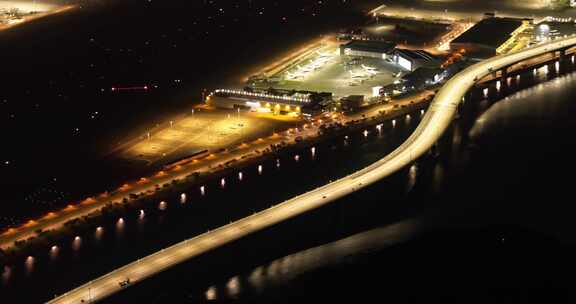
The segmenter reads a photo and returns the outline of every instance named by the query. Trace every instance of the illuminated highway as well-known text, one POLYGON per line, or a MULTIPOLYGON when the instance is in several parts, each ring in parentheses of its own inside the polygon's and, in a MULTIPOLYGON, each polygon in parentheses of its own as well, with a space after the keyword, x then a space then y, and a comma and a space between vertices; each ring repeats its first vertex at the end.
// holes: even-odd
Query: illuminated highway
POLYGON ((441 136, 454 118, 458 105, 468 90, 473 87, 476 81, 499 69, 548 52, 576 45, 576 37, 570 37, 509 54, 495 57, 471 66, 448 81, 435 97, 428 111, 415 131, 403 144, 390 154, 366 168, 332 183, 291 199, 273 207, 214 230, 177 244, 118 269, 91 282, 77 288, 49 302, 53 304, 76 303, 97 301, 121 290, 120 282, 129 278, 132 285, 136 283, 193 257, 257 231, 331 202, 376 182, 410 164, 428 151, 441 136))

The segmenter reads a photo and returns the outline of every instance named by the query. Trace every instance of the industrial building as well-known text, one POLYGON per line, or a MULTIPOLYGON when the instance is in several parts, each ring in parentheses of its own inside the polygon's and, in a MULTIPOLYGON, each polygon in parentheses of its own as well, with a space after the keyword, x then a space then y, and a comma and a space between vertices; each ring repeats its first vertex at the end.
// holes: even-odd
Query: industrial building
POLYGON ((532 27, 532 20, 528 19, 507 18, 495 17, 489 15, 451 42, 449 47, 454 51, 464 49, 469 54, 473 54, 479 57, 490 57, 499 54, 505 53, 514 47, 514 44, 519 41, 519 35, 532 27))
POLYGON ((434 68, 438 67, 442 64, 439 59, 433 55, 425 51, 421 50, 395 49, 393 57, 393 61, 398 65, 408 71, 412 72, 416 70, 421 67, 425 67, 434 68))
POLYGON ((414 72, 404 75, 401 80, 407 89, 419 89, 424 88, 427 86, 435 84, 442 80, 446 74, 444 69, 439 68, 435 68, 419 67, 414 72))
POLYGON ((566 35, 572 35, 576 33, 576 25, 570 18, 568 22, 546 21, 542 22, 535 26, 534 33, 534 40, 537 42, 544 42, 553 39, 562 37, 566 35))
POLYGON ((387 59, 394 50, 396 45, 392 42, 380 41, 359 41, 355 40, 340 46, 340 53, 342 56, 365 57, 384 59, 387 59))
POLYGON ((341 106, 344 111, 352 111, 360 109, 360 108, 366 104, 365 97, 362 95, 353 95, 342 98, 340 101, 341 105, 341 106))
POLYGON ((224 109, 242 109, 251 111, 264 112, 282 115, 289 115, 312 114, 320 111, 325 103, 332 100, 332 93, 322 93, 299 91, 287 91, 275 90, 275 92, 256 91, 252 91, 228 89, 217 89, 206 97, 206 103, 214 107, 224 109))
POLYGON ((358 41, 356 40, 340 46, 340 56, 362 57, 382 59, 398 65, 404 69, 410 71, 414 71, 420 67, 436 67, 440 65, 439 59, 429 53, 422 50, 418 50, 396 49, 396 45, 392 42, 380 41, 358 41))

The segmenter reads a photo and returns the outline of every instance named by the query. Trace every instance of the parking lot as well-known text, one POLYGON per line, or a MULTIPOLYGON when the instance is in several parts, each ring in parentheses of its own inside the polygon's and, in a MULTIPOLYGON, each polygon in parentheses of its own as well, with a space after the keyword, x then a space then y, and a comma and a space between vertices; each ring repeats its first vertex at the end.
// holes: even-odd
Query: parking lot
POLYGON ((174 121, 171 125, 149 134, 145 134, 138 140, 123 149, 120 153, 121 158, 133 161, 143 161, 149 163, 159 162, 166 163, 205 150, 214 150, 227 147, 236 144, 256 139, 260 137, 268 136, 274 132, 290 127, 299 120, 286 117, 279 119, 271 115, 256 113, 243 112, 239 114, 234 111, 207 109, 198 109, 195 113, 174 121))

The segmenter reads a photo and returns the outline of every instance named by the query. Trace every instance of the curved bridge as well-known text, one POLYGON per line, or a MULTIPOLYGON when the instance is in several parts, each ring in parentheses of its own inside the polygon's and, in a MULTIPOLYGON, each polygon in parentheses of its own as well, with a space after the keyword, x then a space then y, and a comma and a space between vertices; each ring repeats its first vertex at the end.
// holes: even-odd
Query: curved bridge
POLYGON ((111 272, 54 299, 47 303, 55 304, 92 302, 100 300, 122 290, 127 285, 119 283, 130 279, 129 285, 145 279, 184 261, 247 235, 336 200, 387 177, 413 162, 428 151, 442 135, 454 118, 458 106, 466 92, 482 78, 500 71, 502 77, 506 77, 508 68, 517 63, 548 53, 561 51, 561 59, 569 48, 576 46, 576 37, 572 36, 509 54, 494 57, 474 65, 459 73, 446 83, 436 96, 429 109, 414 133, 400 146, 389 155, 362 170, 329 184, 293 198, 275 206, 217 229, 176 244, 111 272))

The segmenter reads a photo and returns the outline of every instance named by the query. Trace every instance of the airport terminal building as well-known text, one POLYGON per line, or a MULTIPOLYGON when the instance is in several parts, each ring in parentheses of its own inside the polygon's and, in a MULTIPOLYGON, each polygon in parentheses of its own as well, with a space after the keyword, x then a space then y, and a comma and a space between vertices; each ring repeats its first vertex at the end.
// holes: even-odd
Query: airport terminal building
POLYGON ((252 111, 282 115, 290 115, 313 114, 322 110, 324 103, 332 100, 332 93, 321 93, 301 91, 286 91, 274 90, 278 92, 253 91, 226 89, 217 89, 206 98, 206 103, 214 107, 224 109, 240 109, 252 111))

